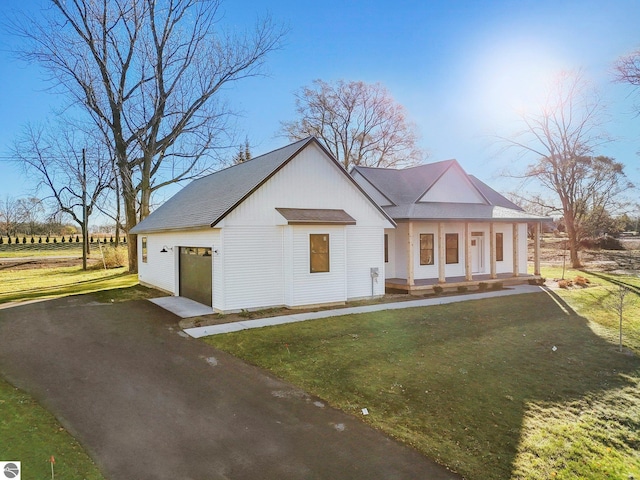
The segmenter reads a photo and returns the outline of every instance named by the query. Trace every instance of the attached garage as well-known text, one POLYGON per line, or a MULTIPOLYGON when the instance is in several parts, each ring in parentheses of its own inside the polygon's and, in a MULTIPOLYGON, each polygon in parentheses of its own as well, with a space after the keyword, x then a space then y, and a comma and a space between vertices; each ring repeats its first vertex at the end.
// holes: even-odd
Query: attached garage
POLYGON ((215 312, 228 313, 250 309, 344 303, 348 300, 384 294, 384 282, 372 282, 371 270, 376 269, 384 275, 384 228, 394 228, 394 223, 355 182, 346 171, 315 138, 309 138, 193 181, 131 230, 138 235, 140 282, 212 307, 215 312))
POLYGON ((212 249, 201 247, 179 247, 179 295, 183 297, 191 299, 205 305, 212 306, 212 249))

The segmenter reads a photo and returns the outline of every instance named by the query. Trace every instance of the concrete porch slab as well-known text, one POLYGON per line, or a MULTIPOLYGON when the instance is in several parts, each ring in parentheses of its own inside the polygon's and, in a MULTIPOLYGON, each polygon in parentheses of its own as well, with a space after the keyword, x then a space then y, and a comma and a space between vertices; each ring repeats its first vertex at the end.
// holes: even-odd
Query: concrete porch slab
POLYGON ((182 318, 187 318, 205 315, 213 314, 214 310, 210 307, 184 297, 176 296, 169 296, 154 299, 150 299, 151 302, 182 318))

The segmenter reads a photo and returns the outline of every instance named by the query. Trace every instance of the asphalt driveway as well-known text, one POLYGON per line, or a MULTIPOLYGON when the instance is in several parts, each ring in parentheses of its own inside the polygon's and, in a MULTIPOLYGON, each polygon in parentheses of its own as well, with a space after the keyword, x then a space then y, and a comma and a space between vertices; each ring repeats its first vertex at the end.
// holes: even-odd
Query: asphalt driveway
POLYGON ((142 301, 104 305, 85 296, 60 299, 0 310, 0 374, 16 386, 27 391, 58 417, 61 422, 85 447, 109 480, 175 479, 194 480, 343 479, 449 479, 458 477, 420 455, 370 428, 357 419, 329 407, 302 391, 197 340, 181 336, 175 316, 150 302, 142 301))

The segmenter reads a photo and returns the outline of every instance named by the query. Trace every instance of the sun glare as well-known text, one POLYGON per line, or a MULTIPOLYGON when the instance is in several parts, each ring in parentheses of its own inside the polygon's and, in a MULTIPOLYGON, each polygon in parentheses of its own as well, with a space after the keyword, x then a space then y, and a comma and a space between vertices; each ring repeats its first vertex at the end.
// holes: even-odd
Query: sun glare
POLYGON ((476 105, 488 116, 496 119, 513 118, 514 115, 538 110, 544 97, 544 93, 555 75, 564 67, 551 50, 538 43, 526 41, 517 41, 506 39, 502 44, 495 44, 479 54, 476 67, 477 75, 476 105))

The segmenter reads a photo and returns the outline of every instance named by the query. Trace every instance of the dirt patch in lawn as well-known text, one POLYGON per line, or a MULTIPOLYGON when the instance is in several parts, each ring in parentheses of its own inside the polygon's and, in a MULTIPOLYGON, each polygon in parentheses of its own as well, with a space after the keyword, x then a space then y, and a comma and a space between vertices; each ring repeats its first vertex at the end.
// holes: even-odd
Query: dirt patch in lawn
MULTIPOLYGON (((43 257, 41 258, 0 258, 0 271, 29 270, 35 269, 54 268, 67 267, 82 266, 82 257, 43 257)), ((97 265, 101 260, 90 258, 86 261, 88 266, 92 266, 97 265)))

